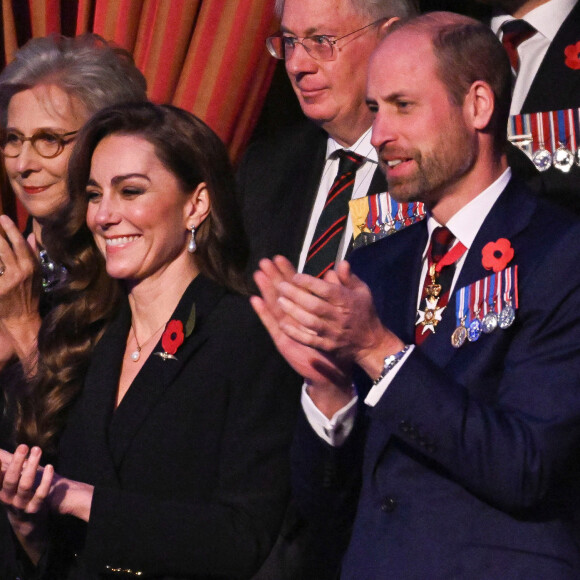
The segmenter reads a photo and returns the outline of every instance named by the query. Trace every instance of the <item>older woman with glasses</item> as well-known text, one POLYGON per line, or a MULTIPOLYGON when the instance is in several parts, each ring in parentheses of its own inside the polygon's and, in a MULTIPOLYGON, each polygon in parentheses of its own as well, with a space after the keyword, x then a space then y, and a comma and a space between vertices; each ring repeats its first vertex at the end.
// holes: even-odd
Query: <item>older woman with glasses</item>
POLYGON ((36 359, 36 340, 41 318, 38 310, 46 311, 49 306, 48 294, 64 276, 64 270, 52 261, 43 248, 42 229, 68 198, 66 183, 68 161, 77 132, 93 113, 114 103, 146 100, 146 81, 126 51, 112 46, 96 35, 87 34, 73 39, 55 36, 30 40, 0 75, 0 147, 7 176, 13 191, 30 216, 27 232, 28 244, 8 216, 0 216, 0 369, 16 356, 21 361, 26 375, 33 372, 36 359))

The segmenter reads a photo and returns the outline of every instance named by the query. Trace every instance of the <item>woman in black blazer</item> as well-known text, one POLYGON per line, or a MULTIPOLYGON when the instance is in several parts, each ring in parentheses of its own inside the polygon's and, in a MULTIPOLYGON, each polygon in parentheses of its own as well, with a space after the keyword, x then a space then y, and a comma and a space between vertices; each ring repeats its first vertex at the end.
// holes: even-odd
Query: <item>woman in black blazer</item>
POLYGON ((163 578, 251 578, 272 547, 284 513, 289 487, 288 449, 292 435, 301 382, 281 360, 242 293, 246 247, 233 192, 233 179, 225 148, 211 130, 195 117, 174 107, 143 104, 110 108, 96 115, 80 133, 69 167, 70 204, 47 233, 47 247, 68 268, 67 286, 58 293, 59 303, 43 323, 39 340, 39 370, 30 396, 20 402, 19 440, 36 447, 19 446, 13 457, 3 452, 4 472, 0 499, 6 504, 11 525, 21 544, 15 551, 22 564, 24 552, 41 577, 90 579, 118 575, 163 578), (58 476, 50 466, 40 470, 40 448, 56 449, 58 476))

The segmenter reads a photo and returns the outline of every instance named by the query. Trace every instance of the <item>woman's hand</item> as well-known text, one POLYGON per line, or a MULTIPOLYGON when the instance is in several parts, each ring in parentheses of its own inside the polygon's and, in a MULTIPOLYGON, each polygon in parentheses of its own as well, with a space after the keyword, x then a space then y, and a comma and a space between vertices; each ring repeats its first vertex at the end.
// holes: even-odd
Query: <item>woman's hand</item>
POLYGON ((11 219, 4 215, 0 215, 0 224, 7 237, 0 235, 0 272, 4 272, 0 276, 0 329, 11 342, 15 353, 23 363, 27 373, 31 374, 35 369, 37 337, 41 321, 38 309, 40 290, 40 275, 39 264, 35 254, 36 246, 32 233, 27 242, 11 219))
POLYGON ((47 544, 47 532, 46 528, 48 510, 47 499, 49 495, 55 471, 51 465, 41 468, 39 464, 42 454, 40 448, 34 446, 30 451, 26 445, 19 445, 13 455, 0 449, 0 501, 6 508, 8 519, 17 538, 33 563, 37 564, 47 544))

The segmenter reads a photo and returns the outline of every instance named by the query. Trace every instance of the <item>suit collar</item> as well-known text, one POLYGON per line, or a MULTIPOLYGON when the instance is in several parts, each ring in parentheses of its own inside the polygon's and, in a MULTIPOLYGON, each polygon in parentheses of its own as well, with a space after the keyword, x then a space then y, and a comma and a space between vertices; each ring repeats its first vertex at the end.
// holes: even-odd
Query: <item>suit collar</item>
MULTIPOLYGON (((132 321, 128 301, 124 303, 119 313, 99 343, 93 357, 97 365, 87 374, 83 395, 93 410, 92 417, 93 425, 86 428, 97 438, 108 432, 109 447, 106 456, 110 457, 109 476, 120 465, 133 437, 157 403, 188 361, 207 339, 211 330, 208 318, 212 310, 226 292, 224 288, 200 275, 191 282, 172 315, 170 320, 181 320, 184 326, 194 303, 196 312, 195 329, 176 352, 176 360, 164 360, 157 356, 151 355, 140 370, 118 408, 114 411, 114 405, 127 337, 132 321)), ((160 340, 152 352, 163 351, 160 340)))

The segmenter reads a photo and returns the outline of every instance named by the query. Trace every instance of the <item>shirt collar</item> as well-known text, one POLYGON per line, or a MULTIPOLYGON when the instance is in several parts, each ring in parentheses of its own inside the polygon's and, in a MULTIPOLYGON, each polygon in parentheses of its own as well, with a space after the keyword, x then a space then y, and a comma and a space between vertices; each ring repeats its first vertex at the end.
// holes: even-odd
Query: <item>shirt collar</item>
MULTIPOLYGON (((541 34, 551 42, 556 35, 559 29, 574 7, 578 0, 550 0, 527 13, 522 19, 529 23, 541 34)), ((492 18, 490 24, 491 28, 495 34, 499 36, 498 32, 503 24, 514 19, 512 16, 503 12, 496 12, 492 18)))
MULTIPOLYGON (((346 150, 356 153, 375 163, 378 163, 378 158, 377 153, 371 142, 371 128, 369 128, 350 148, 346 148, 346 150)), ((326 160, 330 159, 336 152, 345 148, 332 138, 329 136, 327 141, 326 160)))
MULTIPOLYGON (((452 216, 446 225, 456 239, 469 249, 488 214, 511 178, 511 169, 507 168, 498 179, 452 216)), ((434 229, 440 225, 433 216, 428 215, 427 223, 429 238, 430 239, 434 229)), ((424 254, 426 254, 427 248, 426 247, 424 254)))

